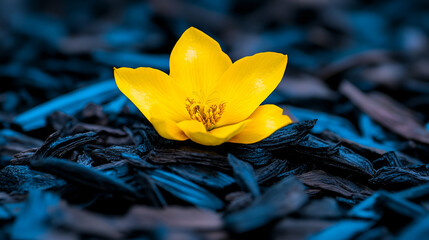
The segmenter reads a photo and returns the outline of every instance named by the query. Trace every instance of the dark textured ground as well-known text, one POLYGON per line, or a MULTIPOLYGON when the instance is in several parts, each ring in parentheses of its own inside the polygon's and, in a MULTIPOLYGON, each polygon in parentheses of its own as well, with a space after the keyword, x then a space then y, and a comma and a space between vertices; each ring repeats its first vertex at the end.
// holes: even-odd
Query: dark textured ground
POLYGON ((429 233, 429 5, 424 0, 363 1, 183 1, 163 0, 138 3, 134 1, 6 1, 0 1, 0 202, 0 239, 323 239, 426 239, 429 233), (263 141, 252 145, 226 144, 216 147, 205 147, 189 142, 176 142, 162 139, 142 115, 118 90, 114 82, 112 67, 151 66, 168 72, 168 56, 175 42, 189 26, 195 26, 217 39, 233 60, 262 51, 274 51, 288 54, 289 61, 284 80, 266 101, 282 106, 295 121, 263 141))

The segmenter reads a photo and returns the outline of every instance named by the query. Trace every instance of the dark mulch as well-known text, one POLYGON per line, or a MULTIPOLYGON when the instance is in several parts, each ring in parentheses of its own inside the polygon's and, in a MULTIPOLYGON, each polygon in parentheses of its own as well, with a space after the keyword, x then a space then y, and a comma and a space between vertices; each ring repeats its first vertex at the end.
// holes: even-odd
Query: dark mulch
POLYGON ((78 1, 62 2, 46 0, 41 1, 0 1, 0 195, 0 239, 318 239, 426 239, 429 233, 429 5, 425 0, 361 1, 179 1, 167 0, 138 3, 134 1, 78 1), (274 103, 284 108, 295 121, 263 141, 249 145, 227 143, 217 147, 206 147, 188 141, 178 142, 161 138, 146 119, 119 91, 114 83, 112 67, 151 66, 168 72, 168 55, 181 33, 191 24, 219 40, 226 52, 236 59, 262 51, 275 51, 289 54, 289 61, 284 80, 266 102, 274 103))

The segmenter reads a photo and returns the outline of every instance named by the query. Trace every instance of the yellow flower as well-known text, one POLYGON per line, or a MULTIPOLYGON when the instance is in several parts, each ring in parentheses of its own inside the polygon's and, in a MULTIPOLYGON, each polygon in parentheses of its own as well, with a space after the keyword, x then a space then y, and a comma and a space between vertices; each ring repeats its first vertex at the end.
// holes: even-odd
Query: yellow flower
POLYGON ((280 128, 291 123, 290 117, 282 114, 283 110, 275 105, 260 105, 276 87, 282 79, 287 63, 287 56, 279 53, 266 52, 243 58, 233 63, 216 41, 196 28, 191 27, 185 31, 173 49, 170 58, 170 75, 156 69, 144 67, 134 69, 130 68, 115 68, 114 73, 117 86, 139 109, 150 122, 161 136, 168 139, 182 141, 188 139, 203 145, 219 145, 225 142, 241 143, 248 144, 257 142, 267 137, 280 128))

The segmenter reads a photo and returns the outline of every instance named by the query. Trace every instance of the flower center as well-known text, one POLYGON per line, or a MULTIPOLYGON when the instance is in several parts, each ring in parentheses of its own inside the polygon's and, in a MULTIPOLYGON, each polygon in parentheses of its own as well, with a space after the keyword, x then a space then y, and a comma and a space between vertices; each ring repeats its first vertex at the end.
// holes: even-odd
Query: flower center
POLYGON ((214 104, 204 104, 200 102, 198 102, 193 99, 187 98, 186 101, 186 108, 192 120, 196 120, 203 123, 207 130, 209 130, 213 129, 215 124, 219 121, 224 111, 226 103, 214 104))

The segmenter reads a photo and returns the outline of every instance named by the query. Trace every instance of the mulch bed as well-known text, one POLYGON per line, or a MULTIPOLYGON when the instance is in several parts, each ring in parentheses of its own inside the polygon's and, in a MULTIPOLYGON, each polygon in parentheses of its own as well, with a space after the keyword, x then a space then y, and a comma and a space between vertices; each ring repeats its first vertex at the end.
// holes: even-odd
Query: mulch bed
POLYGON ((0 77, 2 84, 0 98, 0 239, 345 239, 426 239, 429 233, 429 40, 428 4, 424 1, 287 1, 218 1, 215 5, 207 1, 181 2, 164 0, 139 3, 123 1, 102 2, 78 1, 59 3, 55 1, 0 3, 0 77), (181 142, 162 139, 140 112, 119 92, 113 79, 113 67, 149 66, 168 71, 168 55, 178 37, 190 25, 201 28, 225 45, 223 49, 236 59, 262 51, 276 51, 289 54, 289 61, 284 80, 267 100, 284 108, 294 121, 268 138, 251 145, 226 143, 216 147, 202 146, 189 141, 181 142))

